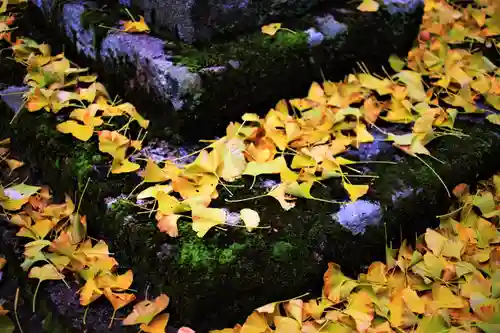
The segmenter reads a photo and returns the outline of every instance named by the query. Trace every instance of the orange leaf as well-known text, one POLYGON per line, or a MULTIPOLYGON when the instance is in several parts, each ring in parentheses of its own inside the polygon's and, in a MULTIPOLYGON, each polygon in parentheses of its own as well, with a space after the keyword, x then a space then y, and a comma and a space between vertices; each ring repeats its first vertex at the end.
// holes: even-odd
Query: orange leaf
POLYGON ((146 32, 146 33, 150 31, 150 29, 145 20, 143 16, 139 16, 139 21, 133 21, 129 20, 127 21, 123 21, 119 22, 122 24, 121 30, 127 32, 131 33, 136 32, 143 33, 141 32, 146 32))
POLYGON ((144 324, 148 325, 153 319, 156 315, 162 311, 168 306, 169 302, 169 298, 166 294, 162 294, 152 301, 146 300, 140 302, 134 306, 133 310, 123 321, 124 326, 140 324, 144 324))

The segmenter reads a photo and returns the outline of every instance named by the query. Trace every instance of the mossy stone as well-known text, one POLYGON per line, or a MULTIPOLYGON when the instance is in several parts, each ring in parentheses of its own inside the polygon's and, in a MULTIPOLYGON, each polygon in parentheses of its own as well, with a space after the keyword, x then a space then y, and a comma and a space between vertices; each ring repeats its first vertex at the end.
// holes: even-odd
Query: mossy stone
MULTIPOLYGON (((246 112, 264 113, 282 98, 305 96, 312 81, 321 81, 323 77, 333 80, 340 80, 357 68, 362 61, 370 71, 379 72, 391 54, 405 55, 416 39, 423 14, 423 5, 412 0, 416 7, 394 11, 383 4, 377 13, 363 13, 356 10, 354 4, 345 5, 342 9, 321 9, 283 23, 285 27, 274 36, 265 35, 259 29, 224 40, 216 40, 208 44, 190 45, 170 40, 164 40, 165 50, 161 50, 162 40, 140 35, 119 37, 113 32, 102 35, 107 29, 100 28, 95 20, 85 21, 88 27, 77 27, 83 36, 94 35, 93 59, 83 58, 77 38, 65 34, 73 22, 65 22, 60 10, 54 11, 52 25, 42 21, 34 9, 30 11, 31 19, 41 31, 61 31, 48 37, 53 45, 64 43, 66 52, 72 59, 97 71, 110 92, 118 94, 139 107, 138 111, 151 121, 147 137, 182 142, 210 138, 221 133, 228 122, 238 120, 246 112), (309 33, 304 32, 313 27, 319 29, 316 18, 331 14, 340 24, 344 24, 347 30, 334 36, 326 36, 319 45, 311 47, 309 33), (141 51, 129 46, 150 42, 155 45, 154 50, 141 51), (197 79, 184 79, 193 76, 197 79)), ((88 18, 93 15, 86 11, 88 18)))

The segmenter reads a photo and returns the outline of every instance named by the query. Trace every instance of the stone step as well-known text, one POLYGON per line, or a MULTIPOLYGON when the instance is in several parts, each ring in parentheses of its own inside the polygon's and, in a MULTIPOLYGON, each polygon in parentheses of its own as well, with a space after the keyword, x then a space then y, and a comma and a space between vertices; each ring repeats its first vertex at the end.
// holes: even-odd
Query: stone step
POLYGON ((102 14, 102 20, 89 20, 90 16, 100 12, 95 10, 99 5, 92 1, 79 1, 31 0, 41 10, 29 10, 31 26, 38 23, 38 30, 49 32, 48 37, 60 36, 66 42, 66 52, 72 51, 82 57, 80 63, 87 63, 99 72, 106 86, 114 89, 127 100, 140 107, 139 111, 152 121, 149 134, 153 137, 196 141, 201 138, 211 138, 224 130, 225 125, 231 120, 238 120, 244 112, 266 111, 280 99, 304 95, 312 81, 320 81, 323 75, 331 80, 342 79, 363 61, 370 70, 379 70, 391 54, 406 55, 417 35, 423 12, 423 0, 386 0, 377 13, 361 13, 352 6, 341 9, 326 6, 321 12, 308 14, 292 20, 284 25, 294 31, 281 30, 273 37, 263 34, 260 29, 223 41, 197 46, 162 39, 152 35, 123 33, 100 27, 96 23, 108 20, 106 14, 102 14))
MULTIPOLYGON (((323 0, 227 0, 217 1, 195 0, 186 1, 180 0, 118 0, 118 2, 128 7, 140 9, 144 14, 147 23, 158 33, 167 32, 188 43, 199 42, 210 42, 214 37, 227 38, 241 32, 251 30, 274 21, 280 22, 284 20, 303 15, 316 5, 327 2, 323 0)), ((348 2, 345 0, 329 1, 328 5, 337 4, 341 5, 348 2)))
MULTIPOLYGON (((371 160, 398 161, 397 165, 379 164, 366 164, 378 178, 374 180, 368 195, 361 200, 345 206, 310 200, 298 200, 296 207, 286 212, 272 197, 241 203, 228 203, 224 201, 229 196, 223 191, 213 205, 236 212, 245 207, 253 208, 259 212, 263 226, 271 226, 248 233, 245 229, 227 226, 227 231, 212 230, 203 238, 198 238, 188 222, 179 222, 180 237, 172 238, 159 232, 153 219, 146 214, 139 214, 135 206, 120 199, 127 195, 140 179, 134 175, 107 175, 108 160, 99 153, 95 142, 81 143, 55 130, 56 120, 48 113, 24 113, 14 122, 11 134, 13 151, 28 164, 33 177, 50 186, 60 199, 66 193, 81 193, 87 179, 91 178, 81 209, 88 217, 89 232, 93 237, 106 240, 122 266, 135 271, 135 288, 148 291, 151 296, 165 291, 171 298, 171 323, 175 326, 191 326, 199 332, 231 326, 243 320, 254 308, 272 301, 290 298, 311 290, 311 296, 318 295, 327 261, 335 261, 348 273, 355 275, 373 260, 383 260, 386 241, 396 247, 402 238, 410 240, 438 222, 434 216, 447 212, 450 201, 442 184, 429 168, 418 160, 398 153, 387 143, 378 141, 361 147, 358 157, 371 160)), ((427 159, 449 188, 463 182, 472 183, 478 179, 485 179, 500 168, 499 126, 458 118, 456 126, 470 137, 460 138, 449 136, 434 140, 429 149, 444 164, 427 159)), ((342 200, 346 197, 338 180, 333 180, 324 187, 314 187, 313 195, 328 200, 342 200)), ((251 179, 242 180, 243 189, 236 189, 232 199, 244 198, 265 192, 272 179, 260 179, 250 191, 251 179)), ((70 302, 71 306, 59 305, 59 312, 75 321, 83 310, 70 302)), ((12 111, 2 107, 0 118, 4 123, 13 117, 12 111)), ((144 154, 160 153, 161 149, 150 142, 144 154)), ((94 321, 107 323, 108 312, 98 308, 103 318, 94 321)), ((162 150, 168 155, 174 148, 167 146, 162 150)), ((89 326, 89 332, 103 332, 89 326)))

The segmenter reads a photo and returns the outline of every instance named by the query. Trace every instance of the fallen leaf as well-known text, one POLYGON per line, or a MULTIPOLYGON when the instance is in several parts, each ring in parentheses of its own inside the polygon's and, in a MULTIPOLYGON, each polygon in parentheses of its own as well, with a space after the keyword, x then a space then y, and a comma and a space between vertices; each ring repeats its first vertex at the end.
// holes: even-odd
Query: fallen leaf
POLYGON ((163 232, 167 233, 170 237, 177 237, 179 234, 177 224, 178 220, 183 216, 181 215, 175 214, 165 215, 159 214, 157 217, 157 222, 158 220, 157 226, 160 231, 163 232))
POLYGON ((351 202, 353 202, 367 193, 369 189, 369 185, 355 185, 344 182, 343 181, 343 186, 348 193, 350 198, 351 202))
POLYGON ((169 303, 169 297, 165 294, 161 294, 152 301, 148 300, 144 300, 134 305, 133 311, 123 320, 122 324, 125 326, 140 324, 144 324, 148 325, 153 319, 153 318, 167 307, 169 303))
POLYGON ((135 21, 130 20, 126 21, 122 21, 120 22, 122 26, 120 30, 131 33, 137 32, 140 33, 146 32, 146 33, 150 31, 150 29, 145 20, 143 16, 139 16, 139 21, 135 21))
POLYGON ((0 271, 4 268, 7 262, 7 260, 5 258, 1 257, 0 258, 0 271))
POLYGON ((242 219, 248 231, 251 232, 254 228, 258 226, 260 222, 260 218, 257 212, 254 210, 247 208, 245 208, 240 211, 241 220, 242 219))
POLYGON ((434 230, 429 228, 427 228, 427 230, 425 234, 425 239, 426 243, 429 248, 434 254, 434 255, 438 256, 440 255, 442 251, 444 246, 448 240, 448 239, 440 234, 434 230))
POLYGON ((196 204, 191 206, 193 220, 192 225, 193 230, 196 232, 198 237, 202 237, 212 228, 218 225, 224 224, 226 220, 226 214, 224 210, 216 208, 209 208, 196 204))
POLYGON ((79 124, 77 121, 69 120, 64 122, 57 125, 57 130, 61 132, 66 134, 70 133, 76 138, 82 141, 88 141, 91 137, 93 133, 94 128, 92 126, 79 124))
POLYGON ((165 333, 167 324, 169 319, 169 314, 162 314, 158 316, 157 316, 153 319, 149 325, 143 324, 140 325, 140 329, 145 332, 148 333, 165 333))
POLYGON ((262 33, 272 36, 274 36, 281 27, 281 23, 271 23, 273 24, 263 25, 261 29, 262 33))

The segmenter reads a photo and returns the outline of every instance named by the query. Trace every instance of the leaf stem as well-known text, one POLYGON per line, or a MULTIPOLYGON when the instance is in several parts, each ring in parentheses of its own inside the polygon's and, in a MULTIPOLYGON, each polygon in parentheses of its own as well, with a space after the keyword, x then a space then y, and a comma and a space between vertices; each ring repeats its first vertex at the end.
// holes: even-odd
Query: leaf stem
POLYGON ((35 310, 36 304, 36 299, 39 288, 41 284, 42 280, 39 280, 39 281, 36 288, 33 296, 32 305, 32 312, 34 313, 37 311, 35 310))
POLYGON ((247 201, 251 200, 256 199, 262 198, 268 196, 267 192, 266 194, 256 196, 252 197, 245 198, 241 199, 229 200, 231 199, 225 199, 225 201, 231 203, 235 203, 247 201))
POLYGON ((17 310, 19 297, 19 286, 16 290, 15 298, 14 303, 14 314, 16 321, 17 324, 20 332, 23 333, 24 333, 20 323, 17 310))
POLYGON ((445 189, 449 197, 451 198, 451 194, 449 190, 443 180, 439 175, 426 161, 421 158, 416 154, 414 154, 412 155, 418 159, 430 169, 432 173, 434 173, 440 182, 441 182, 445 189))

